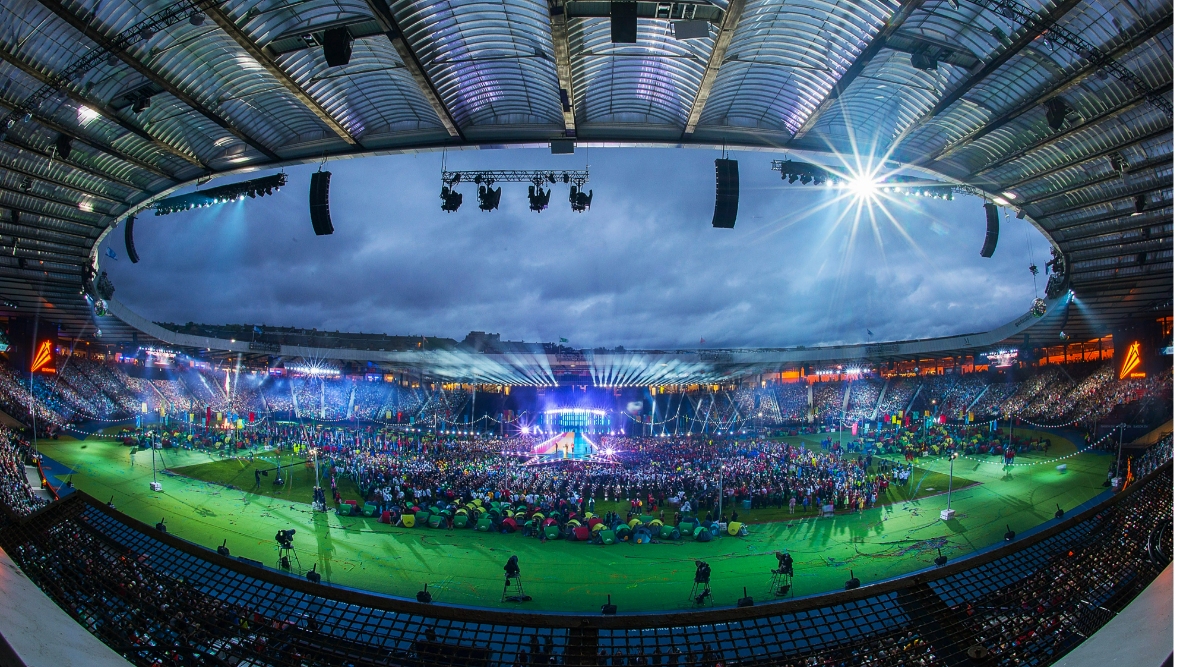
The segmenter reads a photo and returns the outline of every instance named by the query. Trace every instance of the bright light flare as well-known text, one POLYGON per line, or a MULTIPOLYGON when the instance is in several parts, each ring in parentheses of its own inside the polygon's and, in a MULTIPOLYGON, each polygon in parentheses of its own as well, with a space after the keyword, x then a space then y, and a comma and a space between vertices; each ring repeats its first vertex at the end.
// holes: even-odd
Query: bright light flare
POLYGON ((847 182, 846 187, 856 199, 863 200, 871 199, 876 196, 880 188, 880 184, 872 174, 861 172, 853 175, 851 179, 847 182))

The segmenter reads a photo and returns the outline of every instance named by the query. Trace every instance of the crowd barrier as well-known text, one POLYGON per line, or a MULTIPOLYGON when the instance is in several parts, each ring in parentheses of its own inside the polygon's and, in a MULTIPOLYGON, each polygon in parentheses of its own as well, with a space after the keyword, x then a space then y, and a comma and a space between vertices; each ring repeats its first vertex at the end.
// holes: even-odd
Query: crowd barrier
POLYGON ((138 665, 464 665, 737 665, 1044 665, 1048 665, 1101 627, 1155 578, 1172 558, 1172 464, 1170 460, 1122 492, 1080 514, 1012 543, 944 566, 848 591, 746 607, 655 614, 585 615, 530 613, 429 604, 323 585, 226 557, 142 524, 81 493, 72 494, 21 520, 11 514, 0 520, 0 545, 47 595, 113 649, 138 665))

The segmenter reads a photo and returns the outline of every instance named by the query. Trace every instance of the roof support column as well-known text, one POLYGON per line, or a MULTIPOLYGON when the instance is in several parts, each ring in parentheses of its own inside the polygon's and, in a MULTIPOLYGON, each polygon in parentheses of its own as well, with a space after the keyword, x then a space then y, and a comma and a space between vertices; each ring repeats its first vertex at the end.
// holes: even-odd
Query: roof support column
POLYGON ((726 10, 708 62, 699 87, 689 112, 683 135, 687 138, 694 134, 707 101, 725 58, 728 47, 734 35, 745 6, 745 0, 731 0, 726 10))

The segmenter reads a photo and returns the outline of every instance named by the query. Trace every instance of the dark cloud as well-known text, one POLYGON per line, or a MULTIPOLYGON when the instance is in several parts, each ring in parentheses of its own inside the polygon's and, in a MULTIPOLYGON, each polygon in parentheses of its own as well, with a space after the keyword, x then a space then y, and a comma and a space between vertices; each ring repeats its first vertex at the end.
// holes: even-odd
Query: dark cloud
MULTIPOLYGON (((438 209, 440 153, 331 162, 334 236, 314 237, 308 216, 307 187, 312 167, 288 169, 290 184, 277 196, 163 217, 143 216, 135 231, 140 264, 126 262, 117 233, 112 239, 119 261, 104 260, 121 300, 155 321, 289 325, 334 330, 461 337, 471 330, 498 332, 508 339, 555 341, 562 336, 581 346, 694 347, 703 337, 709 346, 783 346, 864 341, 872 328, 875 341, 983 331, 1015 318, 1034 298, 1028 251, 1038 263, 1047 259, 1047 243, 1023 221, 1006 221, 994 259, 979 258, 985 222, 979 199, 893 202, 857 216, 834 189, 787 184, 769 169, 770 153, 743 153, 740 213, 736 230, 712 230, 714 151, 601 149, 590 151, 594 205, 587 214, 571 213, 563 186, 554 186, 551 209, 537 215, 527 210, 524 185, 506 184, 499 212, 482 213, 468 185, 462 210, 450 215, 438 209)), ((575 168, 585 165, 586 155, 552 156, 541 150, 451 152, 448 168, 575 168)))

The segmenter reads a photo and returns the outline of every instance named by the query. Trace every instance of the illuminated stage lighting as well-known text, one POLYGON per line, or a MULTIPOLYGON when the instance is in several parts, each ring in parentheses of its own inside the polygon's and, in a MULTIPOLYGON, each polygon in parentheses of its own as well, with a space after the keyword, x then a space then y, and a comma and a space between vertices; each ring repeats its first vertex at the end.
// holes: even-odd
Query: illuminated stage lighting
POLYGON ((449 171, 444 168, 441 175, 442 187, 440 198, 443 202, 441 208, 447 212, 456 212, 462 206, 462 194, 456 189, 459 183, 475 183, 478 187, 479 208, 486 212, 497 210, 500 202, 501 188, 492 188, 493 183, 530 183, 528 194, 530 211, 539 212, 547 208, 550 201, 551 190, 547 190, 542 186, 560 182, 571 186, 570 204, 575 213, 589 209, 593 193, 582 193, 582 187, 590 180, 589 170, 570 170, 559 172, 544 170, 494 170, 472 171, 449 171))
POLYGON ((274 175, 227 185, 183 195, 166 198, 155 203, 155 215, 159 216, 199 208, 241 200, 247 197, 253 198, 272 194, 287 183, 285 172, 274 175))

